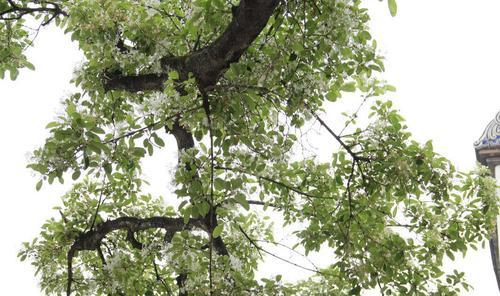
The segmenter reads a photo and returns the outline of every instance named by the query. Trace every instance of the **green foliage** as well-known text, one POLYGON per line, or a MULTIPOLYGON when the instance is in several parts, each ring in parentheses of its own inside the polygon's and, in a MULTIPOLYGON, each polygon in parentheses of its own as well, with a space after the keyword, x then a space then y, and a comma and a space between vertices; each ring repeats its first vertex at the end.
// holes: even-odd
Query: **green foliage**
POLYGON ((397 12, 397 5, 396 0, 388 0, 388 5, 390 12, 393 17, 396 16, 397 12))
MULTIPOLYGON (((43 292, 57 296, 68 290, 68 281, 75 295, 209 295, 344 295, 357 295, 375 288, 387 295, 458 295, 462 288, 469 289, 462 272, 446 273, 442 266, 445 257, 452 258, 484 242, 490 235, 499 210, 494 182, 483 168, 471 173, 457 172, 450 162, 434 152, 431 141, 423 144, 413 141, 402 117, 384 95, 395 88, 376 78, 385 69, 367 25, 370 17, 359 1, 281 1, 262 31, 240 57, 230 60, 213 87, 202 90, 197 74, 169 68, 164 61, 173 57, 191 57, 219 39, 237 13, 237 1, 206 0, 186 1, 121 0, 79 1, 17 1, 17 12, 6 12, 10 5, 0 1, 0 76, 8 71, 14 80, 20 67, 32 68, 22 51, 30 44, 23 17, 28 14, 47 22, 55 21, 79 46, 86 58, 72 81, 80 90, 64 99, 64 113, 46 126, 50 133, 43 146, 34 151, 29 167, 41 176, 36 188, 72 177, 73 187, 62 199, 62 205, 56 208, 60 217, 47 220, 38 238, 24 245, 18 257, 34 264, 43 292), (274 240, 272 220, 261 213, 271 211, 284 222, 277 227, 297 226, 295 251, 307 254, 326 249, 331 253, 325 268, 307 268, 316 274, 296 283, 288 283, 280 277, 258 279, 257 269, 269 253, 263 243, 279 244, 274 240), (174 175, 176 207, 166 206, 163 199, 143 192, 142 161, 164 147, 175 144, 164 135, 182 131, 195 142, 192 147, 179 145, 179 162, 174 175), (371 109, 366 123, 356 121, 358 113, 348 115, 345 133, 334 134, 344 126, 329 127, 320 119, 325 107, 340 100, 345 93, 361 94, 371 109), (331 157, 327 162, 307 153, 303 143, 309 139, 305 132, 311 128, 329 131, 327 146, 331 148, 331 157), (161 90, 146 89, 130 92, 105 85, 116 77, 163 78, 161 90), (161 217, 180 219, 180 225, 138 227, 134 224, 112 231, 103 226, 124 217, 144 218, 161 217), (95 245, 88 237, 108 230, 95 245)), ((397 12, 396 1, 388 0, 391 15, 397 12)))
POLYGON ((27 59, 23 52, 28 47, 31 45, 31 40, 28 31, 23 27, 24 20, 20 20, 16 22, 7 21, 5 22, 0 22, 0 62, 0 79, 4 78, 7 71, 9 72, 9 76, 11 80, 15 80, 19 73, 19 68, 27 67, 33 71, 34 67, 27 59))

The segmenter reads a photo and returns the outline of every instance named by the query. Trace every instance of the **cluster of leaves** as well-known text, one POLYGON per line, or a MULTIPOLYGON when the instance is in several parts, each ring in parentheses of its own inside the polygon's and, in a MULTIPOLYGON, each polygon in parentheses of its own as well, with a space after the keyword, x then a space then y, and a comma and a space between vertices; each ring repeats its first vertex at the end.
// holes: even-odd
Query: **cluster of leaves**
MULTIPOLYGON (((15 22, 0 22, 0 61, 0 78, 3 79, 7 71, 9 71, 10 79, 15 80, 19 73, 19 68, 26 67, 30 69, 34 69, 34 66, 29 62, 23 53, 26 48, 31 45, 32 40, 31 40, 29 32, 25 27, 23 19, 15 22)), ((0 11, 7 9, 8 5, 4 2, 0 2, 0 11)))
MULTIPOLYGON (((483 169, 469 174, 459 172, 444 158, 434 153, 431 141, 422 145, 412 140, 403 119, 389 101, 375 100, 394 88, 377 79, 375 73, 383 71, 383 64, 367 26, 369 15, 359 1, 281 1, 261 33, 239 59, 231 63, 210 90, 198 88, 197 79, 166 67, 165 59, 188 56, 216 41, 237 13, 237 2, 217 0, 175 1, 119 0, 107 1, 72 0, 41 4, 37 1, 17 1, 0 7, 2 11, 17 7, 14 16, 24 13, 53 20, 77 42, 86 59, 72 80, 81 90, 64 101, 64 114, 46 126, 51 132, 44 145, 35 151, 29 167, 41 174, 37 188, 70 175, 75 182, 58 209, 60 218, 52 218, 43 225, 40 237, 25 245, 19 256, 32 262, 40 277, 42 290, 51 295, 74 291, 78 295, 116 294, 121 295, 210 295, 359 295, 363 290, 377 289, 385 295, 456 295, 467 285, 462 272, 445 273, 442 266, 444 256, 451 258, 481 243, 489 236, 499 209, 493 181, 483 169), (297 223, 301 228, 294 233, 297 243, 292 249, 307 254, 328 248, 331 260, 320 269, 303 267, 316 275, 297 283, 285 283, 280 276, 257 280, 257 270, 266 254, 287 261, 261 246, 261 242, 275 243, 270 222, 262 218, 262 211, 272 210, 283 218, 284 226, 297 223), (176 207, 167 206, 164 199, 143 193, 142 160, 173 141, 162 132, 176 136, 179 162, 174 175, 176 207), (355 113, 348 121, 350 135, 336 134, 321 118, 325 106, 339 100, 345 92, 362 92, 371 103, 370 123, 356 124, 355 113), (331 161, 323 162, 314 157, 297 158, 307 125, 327 131, 332 153, 331 161), (105 226, 124 217, 142 219, 165 217, 180 219, 184 226, 171 233, 164 227, 106 231, 105 226), (141 90, 134 92, 106 87, 106 81, 119 75, 126 77, 164 78, 161 90, 141 90), (97 247, 85 245, 83 240, 97 233, 104 233, 97 247), (199 225, 215 217, 215 224, 199 225), (213 254, 215 239, 220 246, 213 254)), ((21 56, 26 34, 8 35, 6 53, 21 56)), ((22 18, 0 21, 0 30, 16 27, 22 32, 22 18)), ((23 65, 7 58, 0 65, 11 72, 23 65)), ((389 1, 391 15, 397 12, 395 1, 389 1)))

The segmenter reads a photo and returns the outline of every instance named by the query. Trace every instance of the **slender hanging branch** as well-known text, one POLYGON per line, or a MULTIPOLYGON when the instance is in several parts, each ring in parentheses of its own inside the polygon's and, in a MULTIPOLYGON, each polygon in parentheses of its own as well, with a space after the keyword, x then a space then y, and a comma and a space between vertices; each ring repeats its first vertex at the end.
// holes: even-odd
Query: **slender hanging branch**
MULTIPOLYGON (((214 198, 214 154, 213 133, 213 129, 211 115, 209 98, 207 94, 202 90, 201 91, 203 101, 203 105, 205 112, 209 129, 210 145, 210 200, 209 223, 209 227, 212 233, 213 229, 213 221, 215 220, 214 201, 213 196, 214 198)), ((209 235, 210 239, 209 246, 209 277, 210 295, 213 295, 213 280, 212 276, 213 252, 213 235, 211 232, 209 235)))

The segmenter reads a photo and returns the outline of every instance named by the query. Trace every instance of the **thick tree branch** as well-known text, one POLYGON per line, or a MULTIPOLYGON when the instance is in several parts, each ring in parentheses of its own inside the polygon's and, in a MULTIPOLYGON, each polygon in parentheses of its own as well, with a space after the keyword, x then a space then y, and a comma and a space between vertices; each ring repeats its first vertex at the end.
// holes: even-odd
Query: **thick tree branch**
POLYGON ((114 220, 110 220, 98 225, 93 229, 79 235, 79 236, 70 248, 76 251, 83 250, 96 250, 99 246, 102 240, 110 233, 117 230, 126 230, 135 233, 135 232, 153 228, 158 229, 164 229, 168 232, 175 232, 195 227, 206 230, 205 226, 200 219, 195 220, 191 220, 186 224, 184 224, 183 218, 158 217, 144 218, 144 219, 133 217, 121 217, 114 220))
MULTIPOLYGON (((143 246, 134 238, 134 233, 138 231, 150 229, 165 229, 168 233, 173 233, 187 229, 198 228, 207 231, 204 221, 200 219, 191 220, 186 224, 184 224, 183 218, 159 217, 144 218, 144 219, 133 217, 121 217, 114 220, 107 221, 84 233, 80 234, 71 247, 67 254, 68 270, 67 290, 66 291, 68 296, 71 294, 71 288, 73 280, 73 274, 72 267, 73 259, 76 255, 78 251, 87 250, 92 251, 99 250, 102 240, 110 233, 117 230, 127 230, 127 239, 133 242, 133 247, 140 248, 143 246)), ((222 252, 227 250, 223 249, 222 252)))
MULTIPOLYGON (((194 147, 194 139, 192 134, 185 127, 181 126, 179 122, 175 121, 171 129, 167 129, 168 132, 172 134, 175 138, 177 142, 179 153, 187 149, 194 147)), ((213 207, 204 219, 205 224, 207 229, 209 229, 209 234, 210 236, 214 228, 218 225, 217 220, 213 207)), ((225 255, 229 254, 227 249, 221 237, 213 238, 213 245, 219 254, 225 255)), ((192 169, 189 164, 186 164, 186 169, 191 170, 192 169)), ((194 178, 199 180, 199 178, 196 174, 194 178)))
POLYGON ((143 244, 141 243, 136 239, 135 234, 131 229, 127 230, 127 235, 126 239, 131 243, 134 248, 141 250, 143 249, 143 244))
MULTIPOLYGON (((89 251, 100 251, 100 246, 103 239, 111 232, 119 230, 127 230, 127 240, 131 242, 134 248, 142 248, 142 244, 135 239, 134 232, 150 229, 165 229, 172 237, 176 232, 188 229, 197 228, 206 231, 210 236, 212 231, 207 228, 205 219, 192 219, 185 225, 182 218, 160 217, 158 216, 144 219, 133 217, 121 217, 114 220, 107 221, 84 233, 80 234, 68 251, 67 258, 67 295, 70 296, 73 279, 73 259, 77 254, 78 251, 88 250, 89 251)), ((214 239, 214 249, 221 255, 228 255, 227 249, 221 238, 214 239)))
POLYGON ((163 90, 163 84, 168 78, 167 72, 175 69, 179 74, 179 81, 184 81, 189 77, 189 73, 193 73, 201 90, 209 90, 213 88, 224 71, 228 69, 231 63, 236 63, 265 27, 271 16, 281 0, 241 0, 240 4, 233 11, 233 16, 232 20, 224 32, 213 42, 207 46, 197 51, 182 57, 164 57, 161 62, 164 73, 158 75, 154 74, 149 74, 130 76, 123 76, 119 73, 106 74, 104 84, 105 90, 125 90, 133 92, 152 90, 163 90))
POLYGON ((135 93, 141 91, 162 91, 164 88, 164 82, 167 80, 168 76, 164 74, 147 74, 127 76, 123 76, 117 72, 112 73, 106 73, 104 78, 105 78, 104 88, 106 91, 113 90, 124 90, 135 93))
POLYGON ((210 89, 214 87, 222 73, 229 68, 230 64, 238 61, 239 59, 265 27, 275 9, 281 0, 242 0, 239 5, 233 9, 233 17, 231 22, 225 31, 220 37, 207 47, 187 59, 186 70, 193 73, 202 89, 210 89))
POLYGON ((188 296, 188 294, 185 288, 185 283, 187 279, 187 274, 183 273, 181 274, 179 274, 176 278, 176 282, 179 289, 179 296, 188 296))
POLYGON ((176 140, 179 153, 180 157, 180 153, 186 150, 194 147, 194 139, 192 134, 184 127, 180 125, 179 120, 176 120, 173 125, 171 129, 167 128, 167 132, 171 133, 174 137, 176 140))

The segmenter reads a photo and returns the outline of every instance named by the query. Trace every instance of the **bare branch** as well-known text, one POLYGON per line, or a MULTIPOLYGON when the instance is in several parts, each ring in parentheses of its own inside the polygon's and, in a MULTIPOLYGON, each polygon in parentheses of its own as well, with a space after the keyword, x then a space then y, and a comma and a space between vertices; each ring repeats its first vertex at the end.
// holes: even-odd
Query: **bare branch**
POLYGON ((341 138, 341 137, 336 134, 319 116, 314 112, 310 110, 312 114, 325 129, 333 136, 336 140, 348 153, 353 159, 355 161, 370 161, 370 159, 365 157, 361 157, 350 148, 341 138))
POLYGON ((285 188, 296 193, 304 196, 309 198, 328 199, 334 199, 333 197, 329 197, 313 195, 313 194, 305 192, 297 188, 290 185, 284 183, 284 182, 273 179, 269 177, 260 175, 255 173, 246 171, 238 168, 233 168, 221 166, 215 166, 215 169, 227 170, 253 176, 261 180, 264 180, 285 188))
POLYGON ((287 259, 281 257, 264 249, 257 244, 243 229, 239 224, 238 227, 239 229, 245 237, 259 252, 261 251, 279 260, 287 263, 302 269, 323 275, 324 273, 316 269, 312 269, 298 264, 287 259))

